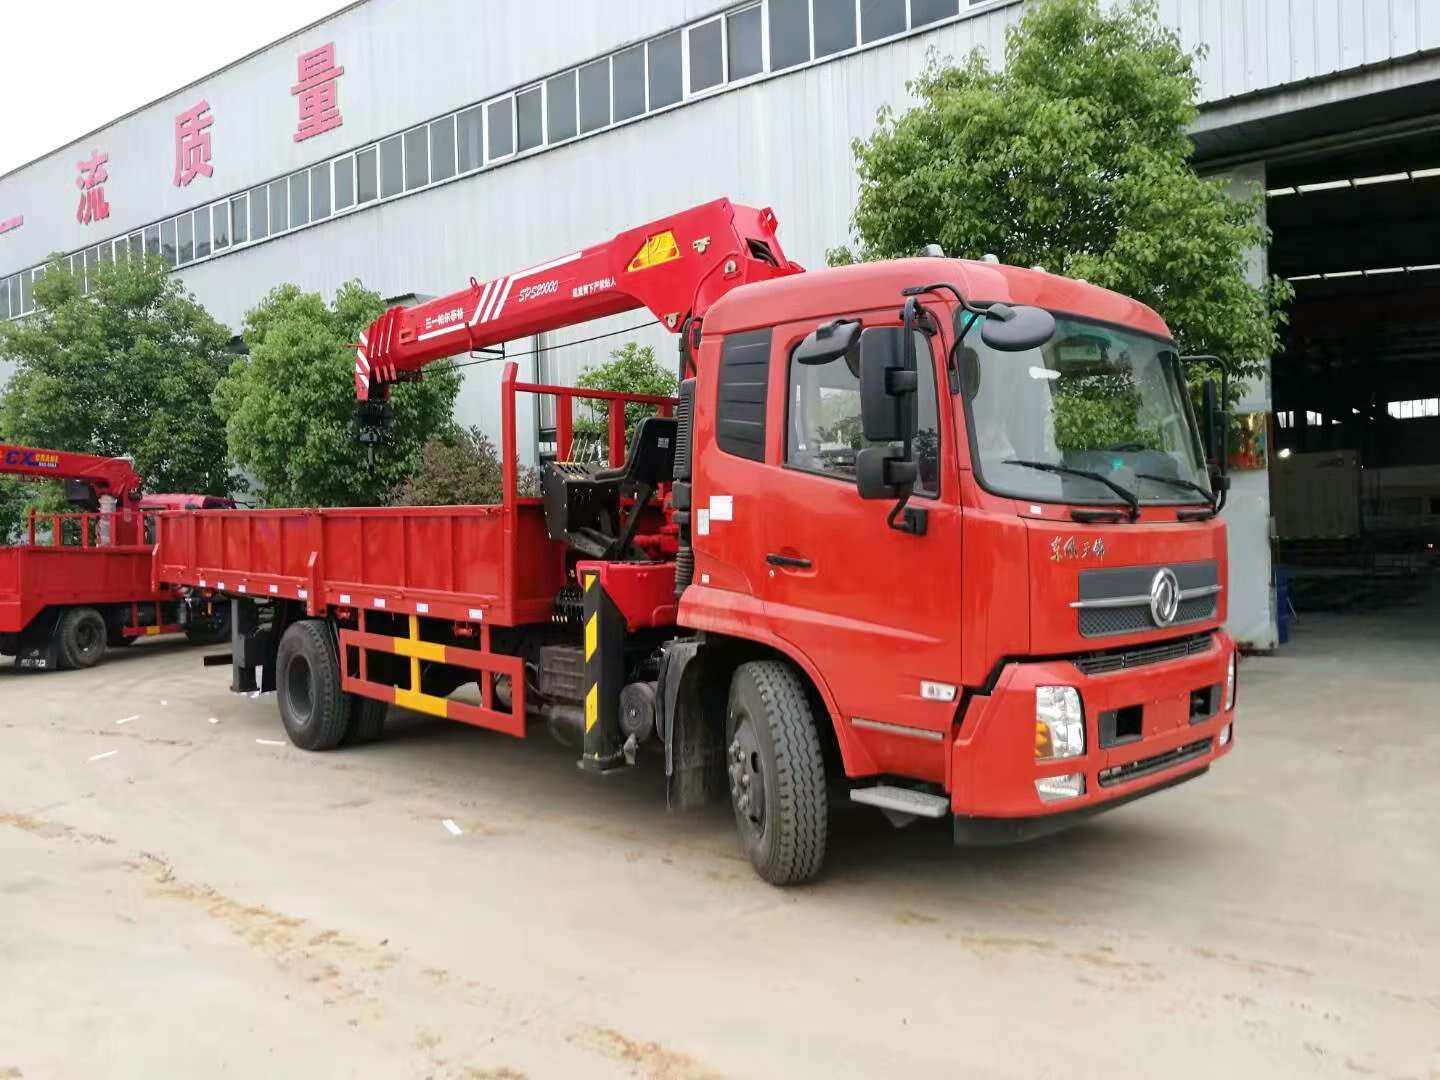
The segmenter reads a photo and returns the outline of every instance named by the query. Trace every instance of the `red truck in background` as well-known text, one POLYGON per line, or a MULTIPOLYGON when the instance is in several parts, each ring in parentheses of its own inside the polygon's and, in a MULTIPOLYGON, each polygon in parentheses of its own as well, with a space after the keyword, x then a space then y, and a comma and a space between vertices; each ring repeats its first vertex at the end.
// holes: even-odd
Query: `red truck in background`
POLYGON ((233 599, 232 690, 276 689, 281 719, 294 744, 314 751, 377 737, 391 704, 522 737, 537 723, 577 747, 584 770, 623 769, 650 745, 663 750, 671 806, 692 807, 729 792, 742 844, 758 874, 776 884, 808 880, 822 868, 831 798, 847 796, 901 821, 949 816, 957 843, 1023 840, 1200 775, 1232 746, 1237 650, 1225 632, 1225 529, 1176 349, 1162 320, 1142 304, 1085 283, 997 264, 925 257, 804 273, 781 252, 773 213, 718 200, 620 234, 610 241, 381 317, 360 338, 355 368, 361 438, 383 442, 389 386, 450 355, 644 306, 681 339, 680 398, 660 401, 626 443, 624 395, 520 382, 513 362, 502 376, 503 501, 497 506, 204 512, 160 516, 156 580, 233 599), (534 394, 554 399, 557 451, 534 498, 517 492, 516 400, 534 394), (599 401, 609 417, 609 466, 571 462, 575 400, 599 401))
POLYGON ((175 590, 152 585, 154 515, 163 510, 234 507, 230 500, 198 495, 144 495, 139 477, 128 460, 0 444, 0 473, 62 481, 75 512, 50 515, 29 511, 21 544, 0 547, 0 655, 14 655, 18 666, 43 670, 88 668, 101 661, 107 648, 128 645, 139 637, 184 631, 194 642, 213 643, 228 636, 228 607, 201 601, 188 605, 175 590))

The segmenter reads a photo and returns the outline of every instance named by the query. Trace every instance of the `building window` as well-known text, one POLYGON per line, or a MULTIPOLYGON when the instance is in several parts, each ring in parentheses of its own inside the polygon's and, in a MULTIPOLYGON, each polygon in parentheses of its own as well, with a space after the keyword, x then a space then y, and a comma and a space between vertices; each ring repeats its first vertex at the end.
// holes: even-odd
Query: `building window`
POLYGON ((543 145, 544 139, 543 88, 536 86, 516 95, 515 102, 517 134, 516 148, 519 153, 543 145))
POLYGON ((355 205, 355 158, 348 156, 335 160, 333 167, 334 187, 334 208, 337 213, 355 205))
POLYGON ((809 0, 769 0, 769 43, 771 71, 779 71, 809 61, 810 52, 809 0))
POLYGON ((457 169, 461 174, 481 167, 484 162, 483 151, 483 128, 484 110, 480 105, 460 112, 456 118, 457 126, 457 169))
POLYGON ((128 239, 129 253, 129 259, 137 261, 142 258, 144 254, 144 246, 142 233, 138 231, 130 234, 128 239))
POLYGON ((546 104, 547 142, 554 144, 574 137, 577 133, 576 96, 576 75, 573 70, 549 79, 545 84, 546 104))
POLYGON ((310 173, 310 204, 312 221, 322 220, 331 215, 331 164, 326 162, 311 168, 310 173))
POLYGON ((20 293, 21 305, 20 310, 21 314, 29 314, 33 309, 33 293, 32 274, 20 274, 20 293))
POLYGON ((146 255, 158 257, 161 255, 160 232, 159 226, 149 226, 144 231, 144 248, 146 255))
POLYGON ((218 252, 229 247, 229 233, 230 205, 227 201, 211 206, 213 241, 214 250, 218 252))
POLYGON ((161 223, 160 228, 160 255, 171 268, 177 267, 176 224, 174 219, 170 219, 161 223))
POLYGON ((378 198, 377 167, 377 149, 370 147, 356 153, 356 180, 357 204, 363 204, 378 198))
POLYGON ((1312 411, 1306 410, 1306 422, 1307 426, 1322 426, 1324 422, 1323 415, 1317 411, 1312 411))
POLYGON ((724 80, 724 62, 722 48, 721 21, 716 19, 707 23, 689 28, 689 92, 695 94, 718 85, 724 80))
POLYGON ((619 122, 640 115, 645 111, 645 46, 638 45, 614 54, 612 65, 614 121, 619 122))
POLYGON ((268 190, 269 216, 269 231, 273 235, 285 232, 289 225, 288 179, 281 179, 270 183, 268 190))
POLYGON ((813 0, 814 34, 814 51, 817 58, 834 54, 853 48, 856 44, 856 30, 855 5, 852 0, 813 0))
POLYGON ((516 99, 508 97, 502 100, 490 103, 486 107, 487 140, 486 145, 487 160, 492 161, 509 156, 515 151, 515 121, 516 99))
POLYGON ((194 241, 195 259, 207 258, 212 252, 211 233, 211 212, 208 207, 197 210, 194 215, 194 241))
POLYGON ((405 191, 413 190, 429 183, 428 137, 426 127, 419 127, 406 132, 404 136, 405 191))
POLYGON ((913 29, 949 17, 957 16, 959 9, 958 0, 911 0, 911 23, 913 29))
POLYGON ((868 43, 904 32, 906 28, 906 0, 860 0, 861 36, 863 42, 868 43))
POLYGON ((383 141, 379 144, 380 166, 380 198, 386 198, 398 194, 403 190, 403 154, 401 137, 397 135, 383 141))
MULTIPOLYGON (((192 215, 187 213, 177 218, 176 223, 178 238, 178 264, 184 265, 194 260, 194 243, 192 215)), ((89 261, 87 257, 87 273, 89 268, 89 261)))
POLYGON ((1387 404, 1387 413, 1391 418, 1403 420, 1440 417, 1440 398, 1427 398, 1402 401, 1392 401, 1387 404))
POLYGON ((1294 415, 1293 410, 1281 411, 1276 413, 1278 427, 1285 430, 1294 426, 1294 415))
POLYGON ((726 19, 728 80, 734 82, 763 72, 762 9, 757 5, 728 15, 726 19))
POLYGON ((110 242, 106 242, 98 247, 97 252, 98 264, 107 265, 111 263, 113 250, 110 242))
POLYGON ((310 220, 309 174, 307 170, 290 175, 288 182, 289 190, 289 220, 291 228, 297 228, 307 224, 310 220))
POLYGON ((236 245, 248 242, 249 233, 248 229, 249 219, 248 196, 243 194, 230 199, 233 240, 236 245))
POLYGON ((653 111, 679 102, 683 96, 681 40, 681 32, 677 30, 648 43, 649 108, 653 111))
POLYGON ((579 111, 580 131, 585 134, 607 126, 611 123, 611 86, 610 59, 606 59, 582 66, 579 70, 579 111))
POLYGON ((432 122, 429 126, 430 180, 435 183, 450 178, 456 171, 455 138, 455 117, 451 115, 432 122))

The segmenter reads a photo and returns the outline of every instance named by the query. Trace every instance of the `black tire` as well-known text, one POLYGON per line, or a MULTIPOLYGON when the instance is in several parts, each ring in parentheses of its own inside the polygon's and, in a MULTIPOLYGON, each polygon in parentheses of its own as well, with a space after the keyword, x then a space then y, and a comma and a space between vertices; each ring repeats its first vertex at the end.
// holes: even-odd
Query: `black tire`
POLYGON ((65 611, 57 624, 56 635, 59 666, 63 669, 80 670, 91 668, 100 662, 105 655, 108 632, 103 616, 94 608, 76 607, 65 611))
POLYGON ((326 621, 313 619, 293 623, 284 633, 278 651, 276 670, 276 685, 281 717, 287 734, 294 745, 313 752, 332 749, 344 739, 350 720, 350 696, 341 690, 339 657, 334 633, 326 621))
POLYGON ((221 601, 216 603, 210 615, 192 611, 190 621, 187 625, 185 631, 186 638, 191 644, 205 646, 227 643, 231 640, 230 607, 229 602, 221 601))
POLYGON ((758 875, 777 886, 813 880, 823 865, 827 838, 828 802, 823 754, 811 706, 800 676, 785 662, 767 660, 746 662, 737 668, 731 680, 726 727, 726 762, 737 826, 743 847, 758 875))
POLYGON ((342 742, 346 746, 357 746, 376 741, 382 736, 390 703, 350 694, 350 722, 342 742))

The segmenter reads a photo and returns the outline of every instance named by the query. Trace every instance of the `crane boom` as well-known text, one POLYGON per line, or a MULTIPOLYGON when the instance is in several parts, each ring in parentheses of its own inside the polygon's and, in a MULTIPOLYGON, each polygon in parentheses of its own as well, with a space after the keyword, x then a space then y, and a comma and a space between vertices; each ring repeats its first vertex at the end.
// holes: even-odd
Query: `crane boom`
POLYGON ((355 368, 356 397, 362 402, 386 399, 389 384, 415 375, 424 365, 446 357, 644 307, 674 333, 690 318, 700 318, 715 300, 739 285, 800 272, 803 268, 785 259, 776 237, 776 218, 771 210, 737 205, 721 198, 622 232, 606 242, 482 282, 472 279, 467 289, 411 307, 393 307, 377 318, 359 338, 355 368))
POLYGON ((85 454, 0 444, 0 473, 38 477, 47 479, 80 481, 89 485, 95 498, 108 495, 123 503, 126 499, 138 496, 141 481, 128 458, 108 458, 85 454))

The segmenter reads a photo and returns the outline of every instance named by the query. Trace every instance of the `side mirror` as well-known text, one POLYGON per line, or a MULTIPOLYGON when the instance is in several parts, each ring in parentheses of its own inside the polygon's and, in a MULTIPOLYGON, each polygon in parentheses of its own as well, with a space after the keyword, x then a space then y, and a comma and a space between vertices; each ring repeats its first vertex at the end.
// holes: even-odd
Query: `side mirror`
POLYGON ((884 327, 865 330, 860 338, 860 383, 862 432, 867 442, 903 442, 911 439, 918 423, 918 377, 916 372, 913 338, 902 328, 884 327))
POLYGON ((806 365, 822 365, 849 354, 861 337, 861 323, 857 320, 836 320, 818 327, 807 336, 795 350, 793 356, 794 362, 806 365))
POLYGON ((1202 415, 1201 422, 1204 453, 1211 472, 1215 474, 1219 461, 1219 437, 1222 420, 1220 416, 1218 389, 1215 380, 1211 378, 1202 383, 1202 415))
POLYGON ((860 338, 860 383, 862 432, 866 442, 883 444, 862 448, 856 455, 857 487, 861 498, 898 500, 887 520, 892 528, 919 536, 926 532, 926 511, 905 507, 919 474, 912 443, 919 422, 918 379, 915 337, 922 309, 912 296, 905 303, 903 327, 865 329, 860 338))
POLYGON ((1037 348, 1047 343, 1054 337, 1056 326, 1054 316, 1044 309, 1023 305, 1014 306, 997 302, 986 308, 981 330, 982 340, 993 349, 1004 352, 1022 352, 1037 348))

